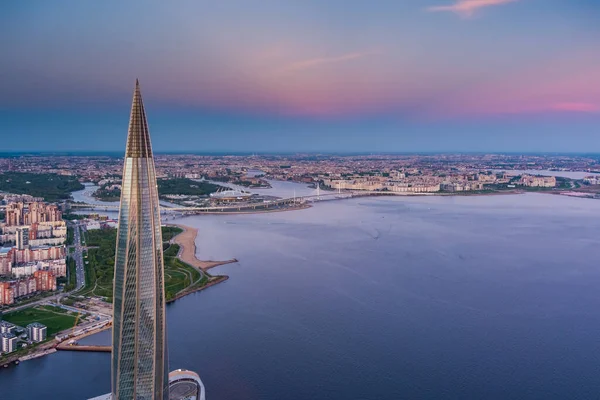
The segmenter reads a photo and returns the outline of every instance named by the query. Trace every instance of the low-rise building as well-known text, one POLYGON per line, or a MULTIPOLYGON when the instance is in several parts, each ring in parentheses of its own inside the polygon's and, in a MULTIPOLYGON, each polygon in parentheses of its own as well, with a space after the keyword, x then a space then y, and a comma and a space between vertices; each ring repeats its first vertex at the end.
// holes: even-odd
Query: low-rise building
POLYGON ((91 220, 86 222, 86 229, 89 230, 96 230, 101 229, 101 226, 99 221, 91 220))
POLYGON ((522 175, 518 182, 518 184, 529 187, 556 187, 556 177, 552 176, 540 176, 522 175))
POLYGON ((442 191, 453 192, 469 191, 476 190, 482 190, 484 187, 483 183, 475 181, 464 181, 460 182, 445 182, 439 185, 442 191))

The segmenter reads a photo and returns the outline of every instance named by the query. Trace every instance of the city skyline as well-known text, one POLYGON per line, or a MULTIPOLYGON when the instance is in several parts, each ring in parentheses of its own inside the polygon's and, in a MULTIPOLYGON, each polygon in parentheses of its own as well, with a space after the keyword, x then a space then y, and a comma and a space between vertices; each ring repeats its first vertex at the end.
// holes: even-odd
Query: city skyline
POLYGON ((250 8, 237 0, 205 5, 182 1, 177 8, 155 2, 140 15, 137 3, 96 5, 63 1, 51 4, 4 5, 0 34, 17 39, 6 43, 6 55, 0 63, 0 129, 7 134, 3 144, 7 151, 65 150, 70 151, 118 151, 122 146, 122 128, 128 115, 122 112, 129 96, 123 89, 135 76, 152 83, 146 87, 146 98, 151 99, 156 149, 162 152, 178 152, 191 149, 201 152, 334 152, 515 151, 566 152, 600 151, 596 128, 600 120, 600 55, 595 51, 600 35, 597 23, 600 7, 589 0, 410 0, 400 3, 385 0, 376 7, 358 0, 348 7, 342 2, 263 2, 250 8))

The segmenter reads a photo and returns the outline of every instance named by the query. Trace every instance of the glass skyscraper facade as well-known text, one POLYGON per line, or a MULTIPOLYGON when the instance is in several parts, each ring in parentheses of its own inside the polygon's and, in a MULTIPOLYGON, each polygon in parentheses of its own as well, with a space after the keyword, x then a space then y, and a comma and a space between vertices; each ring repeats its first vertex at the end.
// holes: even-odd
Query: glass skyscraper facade
POLYGON ((148 126, 138 80, 136 82, 131 111, 123 174, 115 265, 112 370, 112 398, 116 400, 146 399, 169 400, 168 375, 168 357, 166 337, 164 283, 164 269, 158 192, 148 126))

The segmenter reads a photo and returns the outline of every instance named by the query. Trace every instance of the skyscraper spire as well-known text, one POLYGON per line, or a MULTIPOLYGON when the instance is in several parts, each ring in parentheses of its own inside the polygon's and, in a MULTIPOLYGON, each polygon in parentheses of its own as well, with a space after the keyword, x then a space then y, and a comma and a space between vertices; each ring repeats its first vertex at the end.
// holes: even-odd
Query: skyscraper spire
POLYGON ((136 79, 136 83, 133 98, 130 117, 129 130, 126 151, 126 157, 130 157, 137 158, 141 157, 150 158, 152 157, 152 152, 147 122, 138 79, 136 79))
POLYGON ((124 400, 141 399, 168 400, 168 360, 165 324, 164 270, 158 192, 148 127, 139 85, 137 79, 133 97, 124 165, 115 264, 113 334, 112 369, 112 400, 124 400))

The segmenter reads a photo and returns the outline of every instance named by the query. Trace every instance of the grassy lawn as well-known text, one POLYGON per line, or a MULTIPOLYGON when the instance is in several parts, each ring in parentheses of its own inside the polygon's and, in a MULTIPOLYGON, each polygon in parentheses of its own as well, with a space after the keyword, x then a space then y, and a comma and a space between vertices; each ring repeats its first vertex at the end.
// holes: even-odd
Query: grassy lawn
POLYGON ((165 226, 167 227, 162 227, 162 238, 164 242, 168 242, 169 241, 175 236, 179 234, 184 231, 181 228, 177 227, 165 226))
POLYGON ((75 325, 77 315, 57 307, 47 306, 38 306, 38 307, 12 312, 4 315, 3 319, 14 324, 24 327, 33 322, 38 322, 47 326, 48 330, 47 329, 48 336, 54 335, 61 331, 71 328, 75 325))
POLYGON ((164 260, 165 268, 165 297, 167 301, 173 298, 180 292, 200 280, 201 276, 200 272, 194 268, 175 257, 179 250, 179 245, 171 245, 165 252, 164 260), (166 254, 174 254, 173 256, 169 256, 166 254))
MULTIPOLYGON (((113 290, 116 234, 116 229, 102 229, 85 232, 87 245, 99 247, 88 250, 88 258, 89 264, 85 265, 86 285, 77 295, 105 297, 107 301, 112 301, 113 290)), ((176 258, 179 251, 179 246, 175 244, 171 245, 167 242, 173 237, 183 231, 178 227, 163 227, 162 232, 164 243, 165 285, 165 296, 168 301, 173 298, 181 291, 193 285, 199 284, 203 278, 198 270, 176 258)))

